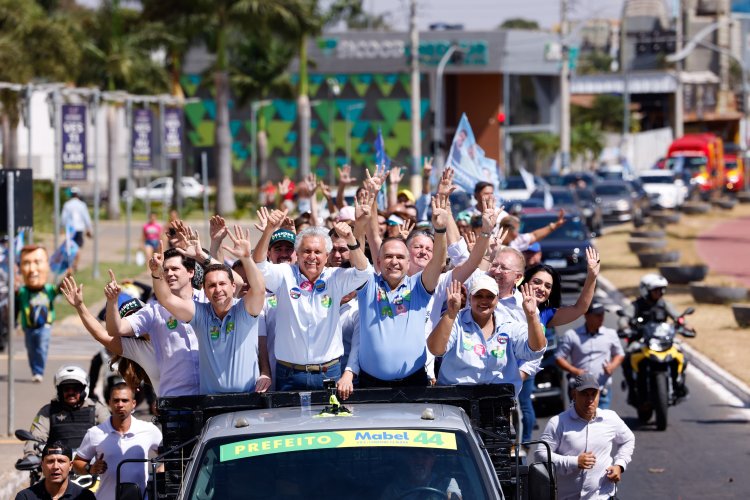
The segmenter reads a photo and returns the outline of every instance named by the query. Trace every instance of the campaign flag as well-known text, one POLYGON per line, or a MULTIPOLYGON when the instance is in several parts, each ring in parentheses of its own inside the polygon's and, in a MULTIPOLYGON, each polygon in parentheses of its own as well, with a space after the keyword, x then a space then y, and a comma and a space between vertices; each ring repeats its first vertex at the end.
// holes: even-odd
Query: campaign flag
POLYGON ((54 274, 58 275, 62 274, 73 265, 74 260, 79 248, 78 244, 73 239, 76 231, 69 225, 66 229, 66 238, 51 256, 50 259, 49 265, 54 274))
MULTIPOLYGON (((382 129, 378 126, 378 133, 376 138, 374 147, 375 151, 375 157, 376 169, 382 165, 387 169, 390 167, 391 161, 385 150, 384 140, 382 134, 382 129)), ((385 210, 387 207, 385 191, 387 183, 384 183, 377 195, 376 198, 377 205, 380 210, 385 210)))
POLYGON ((499 180, 496 161, 485 156, 485 152, 476 142, 471 126, 464 112, 460 120, 445 162, 446 167, 454 168, 454 183, 460 188, 468 193, 472 193, 476 184, 481 181, 488 182, 494 186, 496 192, 499 191, 499 180))
POLYGON ((62 143, 61 147, 62 161, 62 180, 86 180, 86 105, 78 105, 66 104, 61 107, 62 123, 62 143))
POLYGON ((182 114, 180 108, 169 107, 164 109, 164 128, 163 133, 164 141, 163 146, 166 159, 182 159, 182 146, 181 142, 182 136, 182 114))
POLYGON ((152 162, 153 140, 152 142, 153 120, 153 115, 150 109, 134 109, 132 113, 132 129, 131 133, 132 139, 132 165, 134 169, 149 169, 153 168, 152 162))

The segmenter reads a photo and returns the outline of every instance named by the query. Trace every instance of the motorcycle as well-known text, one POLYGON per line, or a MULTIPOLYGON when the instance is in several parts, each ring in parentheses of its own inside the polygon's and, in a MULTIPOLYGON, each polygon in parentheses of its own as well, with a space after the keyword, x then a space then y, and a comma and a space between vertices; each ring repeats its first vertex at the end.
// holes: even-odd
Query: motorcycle
MULTIPOLYGON (((22 429, 17 429, 14 433, 15 437, 22 441, 30 441, 34 443, 34 448, 35 454, 27 456, 16 461, 15 466, 16 470, 23 471, 28 471, 30 476, 30 486, 32 486, 42 479, 42 468, 41 457, 42 451, 46 443, 36 437, 29 431, 22 429)), ((98 484, 98 476, 92 475, 77 475, 71 470, 69 477, 70 481, 85 489, 89 489, 96 491, 98 484)))
MULTIPOLYGON (((647 423, 655 413, 657 430, 666 430, 668 419, 668 407, 676 405, 688 395, 688 389, 685 382, 685 370, 687 366, 687 360, 684 353, 674 341, 677 333, 687 338, 695 337, 696 333, 693 329, 686 327, 684 318, 694 312, 694 308, 689 307, 672 323, 666 322, 646 321, 642 318, 629 318, 629 325, 618 332, 620 337, 625 338, 628 344, 623 369, 625 379, 622 389, 628 389, 628 404, 636 408, 639 420, 643 424, 647 423)), ((623 311, 618 311, 618 315, 628 317, 623 311)))

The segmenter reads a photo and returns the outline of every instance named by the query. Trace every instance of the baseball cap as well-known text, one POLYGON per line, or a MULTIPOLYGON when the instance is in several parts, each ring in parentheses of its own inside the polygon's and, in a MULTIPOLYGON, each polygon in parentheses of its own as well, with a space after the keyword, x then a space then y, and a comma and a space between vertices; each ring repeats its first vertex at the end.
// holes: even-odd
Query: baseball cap
POLYGON ((487 275, 483 274, 475 278, 472 282, 471 287, 469 291, 470 295, 475 295, 478 291, 483 290, 487 290, 497 296, 499 293, 499 288, 497 283, 494 279, 487 275))
POLYGON ((284 241, 289 243, 294 244, 296 239, 296 235, 291 231, 287 229, 279 229, 274 232, 271 237, 269 246, 272 246, 277 243, 284 241))
POLYGON ((343 206, 339 211, 337 218, 337 222, 346 222, 355 220, 355 208, 352 206, 343 206))
POLYGON ((120 293, 118 297, 118 311, 121 318, 123 318, 132 314, 141 309, 144 305, 140 299, 136 298, 124 293, 120 293))
POLYGON ((528 248, 524 251, 527 252, 536 253, 541 251, 541 245, 537 242, 535 242, 528 246, 528 248))
POLYGON ((79 187, 77 186, 72 186, 68 188, 70 195, 80 195, 81 191, 79 187))
POLYGON ((72 449, 62 442, 60 441, 56 441, 53 443, 50 442, 46 443, 42 451, 42 457, 45 457, 49 455, 63 455, 67 457, 72 460, 72 449))
POLYGON ((410 202, 414 202, 415 201, 415 197, 411 190, 404 188, 400 189, 397 193, 397 195, 404 195, 410 202))
POLYGON ((603 314, 605 313, 605 309, 604 305, 598 302, 592 302, 587 311, 586 314, 603 314))
POLYGON ((576 376, 574 383, 574 387, 576 391, 581 392, 588 389, 594 389, 599 390, 600 387, 597 379, 592 373, 587 372, 576 376))

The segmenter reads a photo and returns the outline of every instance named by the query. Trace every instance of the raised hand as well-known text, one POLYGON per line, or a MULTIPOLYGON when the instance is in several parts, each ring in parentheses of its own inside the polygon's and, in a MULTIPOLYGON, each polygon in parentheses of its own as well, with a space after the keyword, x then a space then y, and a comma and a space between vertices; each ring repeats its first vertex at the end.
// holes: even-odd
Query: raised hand
POLYGON ((75 279, 71 276, 67 276, 61 281, 60 290, 68 302, 72 307, 77 308, 83 304, 83 284, 77 286, 75 279))
POLYGON ((210 237, 211 241, 215 241, 220 242, 226 237, 228 231, 226 225, 225 219, 219 215, 214 215, 209 219, 210 237))
MULTIPOLYGON (((163 273, 164 255, 163 242, 160 241, 158 248, 152 255, 148 262, 149 268, 151 272, 152 276, 161 276, 163 273)), ((114 274, 110 269, 110 276, 114 281, 114 274)), ((177 249, 179 251, 184 252, 184 250, 177 249)))
POLYGON ((293 219, 287 216, 283 218, 283 220, 280 228, 288 230, 296 234, 296 227, 293 219))
POLYGON ((432 224, 435 230, 444 230, 448 224, 449 213, 447 196, 439 195, 432 198, 432 224))
POLYGON ((443 172, 440 180, 438 184, 437 194, 447 196, 451 194, 457 187, 453 184, 454 170, 453 168, 447 167, 443 172))
POLYGON ((313 196, 316 190, 316 181, 315 174, 310 174, 302 181, 301 186, 304 196, 313 196))
POLYGON ((337 222, 333 224, 333 228, 337 234, 339 238, 342 238, 348 240, 351 235, 352 237, 352 229, 350 225, 345 222, 337 222))
POLYGON ((354 199, 355 215, 355 223, 363 221, 369 220, 372 214, 372 204, 375 194, 365 189, 360 191, 359 195, 354 199))
POLYGON ((268 214, 267 223, 265 230, 268 231, 273 232, 281 228, 285 218, 287 217, 288 209, 285 208, 283 211, 278 209, 274 210, 268 214))
POLYGON ((432 165, 433 158, 431 157, 429 158, 424 158, 423 161, 423 171, 422 173, 423 177, 430 177, 433 169, 433 163, 432 165))
POLYGON ((255 228, 259 230, 262 233, 265 229, 267 224, 269 213, 268 209, 264 206, 259 208, 256 212, 258 219, 258 223, 254 224, 255 228))
POLYGON ((407 239, 411 232, 414 228, 416 224, 409 219, 406 219, 404 222, 398 225, 398 231, 400 236, 405 240, 407 239))
POLYGON ((388 175, 389 183, 392 185, 398 185, 404 177, 403 173, 403 169, 399 167, 390 170, 388 175))
POLYGON ((565 222, 565 214, 566 214, 564 209, 560 209, 558 213, 558 218, 556 222, 555 223, 556 229, 563 225, 565 222))
POLYGON ((473 231, 466 231, 463 237, 466 242, 469 252, 471 252, 475 245, 477 240, 476 235, 473 231))
POLYGON ((367 178, 365 181, 365 188, 376 193, 380 190, 388 174, 388 172, 385 165, 376 166, 376 169, 372 177, 367 169, 365 169, 367 178))
POLYGON ((483 199, 484 210, 482 214, 482 232, 489 233, 493 230, 497 222, 499 215, 502 211, 504 207, 498 208, 500 209, 495 208, 495 200, 494 196, 485 196, 483 199))
POLYGON ((291 181, 288 177, 286 177, 279 183, 278 184, 278 189, 279 193, 282 197, 287 194, 288 194, 290 189, 291 181))
POLYGON ((524 311, 527 315, 534 315, 538 313, 538 307, 535 295, 532 289, 531 284, 527 282, 521 286, 521 291, 523 298, 522 306, 524 311))
POLYGON ((587 247, 586 250, 587 264, 588 272, 594 276, 598 276, 600 269, 600 256, 597 250, 592 247, 587 247))
POLYGON ((187 226, 187 232, 178 233, 180 238, 181 247, 177 247, 177 251, 182 255, 186 257, 191 258, 197 261, 202 261, 204 257, 202 246, 197 231, 187 226))
POLYGON ((232 248, 225 245, 222 248, 236 258, 241 259, 246 258, 250 258, 252 254, 252 246, 249 237, 249 231, 245 231, 238 225, 234 225, 234 236, 231 231, 227 233, 234 245, 232 248))
POLYGON ((351 165, 344 165, 339 170, 339 183, 343 185, 350 185, 355 183, 357 179, 351 176, 351 165))
MULTIPOLYGON (((117 282, 114 272, 110 268, 109 271, 110 280, 105 286, 104 290, 107 300, 117 300, 118 296, 121 291, 121 288, 117 282)), ((162 243, 160 241, 159 251, 162 247, 162 243)), ((149 262, 150 265, 151 258, 149 262)))
POLYGON ((319 180, 317 184, 317 189, 323 194, 325 198, 330 199, 332 196, 331 189, 323 180, 319 180))
POLYGON ((459 311, 461 306, 462 296, 462 283, 454 279, 449 285, 447 291, 447 313, 453 317, 455 317, 459 311))

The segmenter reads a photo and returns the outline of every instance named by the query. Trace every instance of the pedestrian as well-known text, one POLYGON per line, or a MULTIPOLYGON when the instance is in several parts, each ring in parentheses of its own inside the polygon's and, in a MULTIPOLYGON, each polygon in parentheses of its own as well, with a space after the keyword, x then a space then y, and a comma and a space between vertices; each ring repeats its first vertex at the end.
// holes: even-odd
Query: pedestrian
POLYGON ((154 252, 158 247, 159 241, 160 243, 163 229, 161 225, 158 221, 155 213, 151 211, 147 222, 143 227, 143 239, 145 258, 147 262, 150 259, 154 252))
POLYGON ((15 500, 49 500, 53 499, 66 500, 94 500, 96 497, 92 491, 85 489, 69 480, 69 475, 72 468, 72 451, 70 447, 58 441, 46 444, 42 451, 41 467, 43 479, 30 487, 20 491, 16 496, 15 500))
POLYGON ((80 189, 75 186, 69 188, 70 199, 63 204, 61 214, 61 221, 66 231, 69 229, 73 231, 72 239, 78 246, 78 251, 75 256, 72 268, 73 272, 77 271, 80 252, 84 244, 84 234, 89 237, 92 237, 92 224, 87 205, 80 197, 80 189))
POLYGON ((26 245, 21 249, 20 258, 20 268, 24 284, 17 289, 17 302, 21 320, 21 326, 24 332, 26 349, 33 383, 42 383, 46 364, 51 330, 51 326, 55 319, 55 299, 59 293, 59 288, 47 282, 50 270, 48 253, 45 248, 37 245, 26 245))
POLYGON ((585 324, 575 329, 567 330, 559 343, 555 361, 560 368, 575 376, 582 375, 588 373, 594 376, 599 383, 599 407, 606 409, 610 407, 611 401, 611 376, 624 360, 624 351, 616 331, 603 325, 605 310, 602 304, 595 302, 590 305, 585 315, 585 324))
MULTIPOLYGON (((540 439, 550 446, 552 458, 557 474, 558 500, 584 499, 597 500, 609 499, 616 496, 616 487, 631 460, 635 444, 634 434, 614 411, 598 408, 599 392, 599 381, 592 373, 585 373, 576 377, 574 384, 573 405, 558 415, 551 417, 540 439), (618 448, 613 456, 613 445, 618 448)), ((547 457, 546 447, 540 443, 535 452, 536 461, 546 461, 547 457)))

